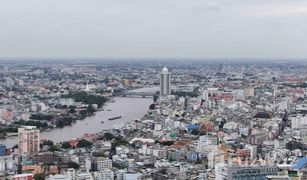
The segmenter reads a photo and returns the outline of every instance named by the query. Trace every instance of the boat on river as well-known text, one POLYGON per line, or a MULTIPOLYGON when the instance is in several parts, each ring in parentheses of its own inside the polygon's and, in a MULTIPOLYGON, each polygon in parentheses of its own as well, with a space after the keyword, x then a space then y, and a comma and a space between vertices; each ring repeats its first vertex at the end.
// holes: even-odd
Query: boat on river
POLYGON ((18 133, 6 133, 6 137, 11 137, 18 136, 18 133))
POLYGON ((117 116, 115 117, 107 119, 109 120, 114 120, 122 118, 122 116, 117 116))

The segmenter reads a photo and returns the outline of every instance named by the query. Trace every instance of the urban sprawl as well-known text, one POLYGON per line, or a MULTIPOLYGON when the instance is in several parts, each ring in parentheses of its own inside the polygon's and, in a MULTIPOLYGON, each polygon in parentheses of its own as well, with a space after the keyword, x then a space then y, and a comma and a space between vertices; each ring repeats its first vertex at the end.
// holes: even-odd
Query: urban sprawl
MULTIPOLYGON (((69 62, 33 61, 22 61, 0 62, 0 179, 25 180, 160 180, 172 179, 193 180, 291 180, 307 180, 307 64, 300 62, 240 62, 165 61, 95 61, 91 62, 73 61, 69 62), (121 112, 116 112, 108 106, 122 99, 137 99, 147 99, 146 113, 122 123, 126 116, 121 112), (62 141, 47 134, 60 129, 68 134, 79 129, 73 129, 80 122, 86 122, 90 126, 92 118, 99 118, 101 131, 81 133, 77 136, 62 141), (102 112, 111 112, 118 115, 110 117, 101 117, 97 115, 102 112), (112 124, 112 128, 106 128, 107 124, 112 124)), ((137 112, 139 107, 130 106, 137 112)), ((123 105, 122 109, 128 108, 123 105)))

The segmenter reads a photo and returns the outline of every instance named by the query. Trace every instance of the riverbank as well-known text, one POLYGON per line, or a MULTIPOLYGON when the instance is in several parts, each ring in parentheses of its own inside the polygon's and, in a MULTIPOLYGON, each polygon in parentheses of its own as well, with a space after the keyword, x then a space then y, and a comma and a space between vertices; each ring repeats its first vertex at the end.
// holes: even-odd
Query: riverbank
MULTIPOLYGON (((62 128, 57 128, 50 131, 45 131, 41 133, 41 139, 47 139, 51 140, 56 143, 66 141, 75 138, 81 137, 87 133, 97 133, 105 129, 111 129, 116 125, 132 121, 143 116, 148 110, 149 105, 152 103, 152 99, 146 98, 131 98, 118 97, 114 98, 115 102, 111 103, 106 103, 104 107, 103 106, 104 111, 97 111, 93 116, 87 117, 83 120, 77 121, 70 126, 66 126, 62 128), (107 119, 117 116, 122 116, 122 118, 116 120, 110 121, 107 119), (107 111, 108 108, 112 111, 107 111), (101 123, 102 120, 105 123, 101 123)), ((4 144, 8 147, 11 147, 18 143, 18 137, 10 137, 6 139, 0 139, 0 144, 4 144)))
POLYGON ((69 107, 65 109, 67 112, 59 115, 55 114, 32 114, 29 120, 21 120, 13 122, 11 125, 7 126, 3 126, 0 131, 0 138, 3 139, 14 136, 18 136, 18 128, 24 126, 35 126, 42 132, 46 131, 50 131, 57 128, 62 128, 66 126, 70 126, 78 121, 83 120, 88 117, 96 115, 95 114, 95 112, 103 110, 103 106, 95 108, 91 105, 89 105, 85 108, 80 108, 79 110, 75 110, 75 106, 74 108, 74 112, 69 112, 73 108, 69 107))

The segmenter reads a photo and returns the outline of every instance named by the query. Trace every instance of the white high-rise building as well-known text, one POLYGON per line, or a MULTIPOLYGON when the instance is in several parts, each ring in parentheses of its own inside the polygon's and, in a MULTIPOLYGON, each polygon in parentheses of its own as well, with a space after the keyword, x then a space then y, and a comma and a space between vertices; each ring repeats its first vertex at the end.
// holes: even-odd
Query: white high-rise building
POLYGON ((166 67, 164 67, 161 72, 160 77, 160 96, 166 96, 171 94, 171 87, 170 89, 171 81, 171 74, 166 67))

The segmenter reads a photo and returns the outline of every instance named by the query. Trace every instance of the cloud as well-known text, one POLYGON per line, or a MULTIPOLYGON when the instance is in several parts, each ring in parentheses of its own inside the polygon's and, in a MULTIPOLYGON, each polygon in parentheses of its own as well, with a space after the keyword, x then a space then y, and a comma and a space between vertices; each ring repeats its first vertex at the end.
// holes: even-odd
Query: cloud
POLYGON ((293 1, 292 2, 294 3, 285 3, 275 4, 259 5, 259 4, 252 6, 241 7, 241 15, 251 16, 258 17, 288 17, 301 16, 295 18, 305 18, 303 17, 307 15, 307 2, 293 1))
POLYGON ((306 21, 307 17, 307 2, 303 0, 290 1, 286 0, 178 0, 118 0, 114 1, 104 0, 2 0, 0 8, 0 57, 142 57, 201 57, 205 58, 218 57, 307 57, 307 37, 304 33, 307 29, 306 21))
POLYGON ((278 7, 267 9, 262 10, 261 15, 266 16, 284 16, 301 15, 307 15, 307 7, 297 6, 299 7, 278 7))
POLYGON ((192 12, 199 12, 216 11, 220 11, 222 9, 222 5, 221 3, 217 1, 213 1, 199 0, 200 1, 196 1, 193 5, 192 3, 192 6, 190 10, 192 12))
POLYGON ((214 1, 213 2, 209 2, 206 6, 206 9, 213 11, 217 11, 222 9, 222 6, 220 2, 214 1))

